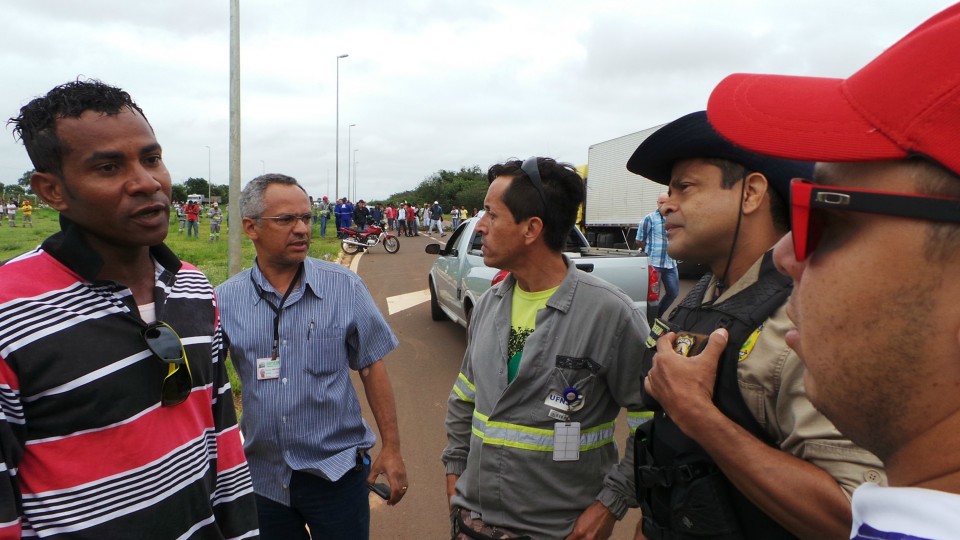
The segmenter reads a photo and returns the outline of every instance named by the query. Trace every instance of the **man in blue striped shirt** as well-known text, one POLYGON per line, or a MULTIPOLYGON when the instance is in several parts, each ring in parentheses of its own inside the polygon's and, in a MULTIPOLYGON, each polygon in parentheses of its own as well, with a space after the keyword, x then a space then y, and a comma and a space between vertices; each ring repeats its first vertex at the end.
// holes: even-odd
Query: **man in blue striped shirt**
POLYGON ((231 357, 242 381, 244 449, 251 467, 262 539, 309 539, 304 526, 323 538, 363 539, 369 536, 368 485, 384 474, 392 489, 388 504, 397 504, 407 490, 406 470, 401 457, 393 391, 382 358, 399 344, 359 277, 341 266, 308 257, 311 213, 307 194, 293 177, 269 173, 254 179, 244 188, 240 202, 243 232, 252 240, 257 254, 255 265, 216 288, 231 357), (359 401, 350 379, 350 369, 358 371, 381 437, 382 450, 371 466, 367 451, 375 444, 375 436, 362 417, 359 401))
POLYGON ((675 261, 667 254, 667 238, 665 232, 665 220, 659 209, 667 202, 668 196, 665 192, 657 197, 657 209, 646 216, 639 225, 636 237, 639 248, 647 253, 649 257, 649 264, 655 267, 660 277, 660 282, 664 287, 665 291, 659 302, 658 316, 662 316, 672 303, 679 293, 679 283, 678 272, 675 261))

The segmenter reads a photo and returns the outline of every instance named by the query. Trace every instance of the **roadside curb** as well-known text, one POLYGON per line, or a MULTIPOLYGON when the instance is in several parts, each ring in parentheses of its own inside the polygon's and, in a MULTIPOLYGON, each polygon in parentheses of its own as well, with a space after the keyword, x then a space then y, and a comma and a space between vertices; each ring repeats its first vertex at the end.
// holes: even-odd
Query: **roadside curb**
POLYGON ((361 251, 355 254, 350 254, 346 253, 341 250, 340 255, 336 261, 341 265, 348 268, 355 273, 357 273, 359 262, 362 257, 363 251, 361 251))

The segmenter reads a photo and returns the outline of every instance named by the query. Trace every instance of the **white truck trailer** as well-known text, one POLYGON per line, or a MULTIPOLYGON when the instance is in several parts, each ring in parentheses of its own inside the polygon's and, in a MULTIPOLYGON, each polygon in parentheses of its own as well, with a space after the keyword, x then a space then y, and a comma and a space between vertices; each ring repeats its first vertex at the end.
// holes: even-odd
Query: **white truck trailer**
POLYGON ((630 172, 626 169, 627 161, 642 141, 662 126, 657 126, 592 145, 588 151, 586 198, 582 227, 592 247, 634 248, 636 229, 643 217, 656 209, 656 196, 666 191, 667 187, 630 172))

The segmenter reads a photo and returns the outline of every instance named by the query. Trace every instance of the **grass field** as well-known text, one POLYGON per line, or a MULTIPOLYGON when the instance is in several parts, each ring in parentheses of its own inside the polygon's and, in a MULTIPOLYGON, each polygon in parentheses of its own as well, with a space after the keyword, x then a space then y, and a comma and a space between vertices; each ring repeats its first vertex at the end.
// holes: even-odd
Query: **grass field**
MULTIPOLYGON (((213 284, 217 286, 228 278, 228 248, 226 219, 221 227, 221 240, 212 243, 209 239, 209 220, 200 221, 200 238, 188 238, 185 233, 178 233, 179 225, 174 216, 171 221, 170 231, 165 243, 182 259, 196 266, 204 272, 213 284)), ((17 213, 17 227, 11 228, 5 219, 0 227, 0 262, 35 248, 46 238, 59 230, 58 213, 49 209, 35 209, 33 214, 34 228, 23 228, 21 213, 17 213)), ((319 258, 329 257, 332 261, 340 255, 340 247, 334 235, 335 227, 328 225, 326 239, 318 237, 318 226, 314 226, 314 235, 309 255, 319 258)), ((252 266, 255 254, 251 242, 244 237, 242 243, 241 266, 245 269, 252 266)))
MULTIPOLYGON (((217 242, 209 241, 209 220, 202 220, 199 227, 199 238, 188 238, 185 233, 178 233, 179 224, 173 215, 166 243, 180 258, 194 265, 206 274, 215 287, 228 278, 228 248, 226 219, 221 227, 221 239, 217 242)), ((11 228, 5 219, 0 227, 0 262, 35 248, 46 238, 59 230, 58 212, 48 209, 35 209, 33 213, 33 228, 23 227, 22 216, 18 211, 17 218, 17 227, 11 228)), ((314 235, 309 254, 314 257, 336 260, 341 250, 334 233, 336 228, 328 223, 327 238, 318 237, 318 226, 314 226, 314 235)), ((251 242, 244 236, 242 243, 241 265, 245 269, 252 266, 255 253, 251 242)), ((239 411, 239 397, 242 389, 231 362, 227 362, 227 367, 239 411)))

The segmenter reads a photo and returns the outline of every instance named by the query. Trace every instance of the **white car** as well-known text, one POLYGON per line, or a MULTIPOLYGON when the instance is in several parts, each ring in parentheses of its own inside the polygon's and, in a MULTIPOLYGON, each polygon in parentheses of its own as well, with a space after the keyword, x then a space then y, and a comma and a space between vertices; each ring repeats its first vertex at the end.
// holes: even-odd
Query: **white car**
MULTIPOLYGON (((448 318, 466 328, 469 324, 472 310, 483 293, 506 276, 506 272, 485 266, 481 252, 482 235, 474 229, 482 213, 477 217, 471 218, 461 223, 444 246, 433 243, 427 245, 425 251, 430 254, 439 255, 428 274, 428 283, 431 297, 431 316, 434 321, 440 321, 448 318)), ((654 287, 659 278, 655 269, 648 265, 648 258, 643 253, 635 251, 590 248, 585 238, 575 227, 571 231, 564 253, 583 271, 589 272, 621 288, 649 318, 657 312, 659 287, 654 287)))

